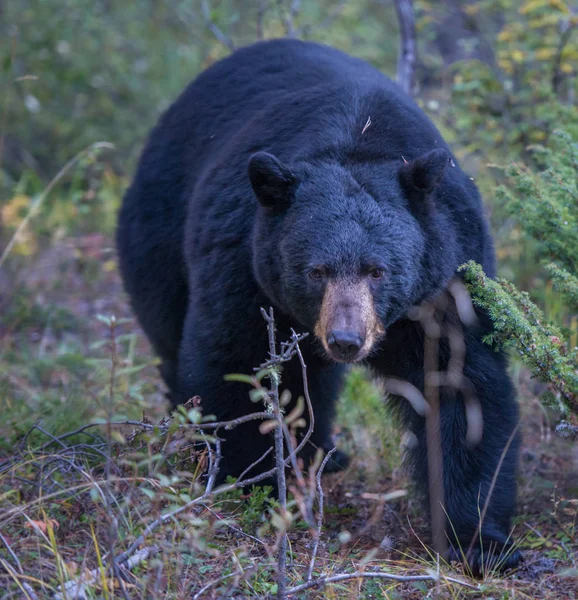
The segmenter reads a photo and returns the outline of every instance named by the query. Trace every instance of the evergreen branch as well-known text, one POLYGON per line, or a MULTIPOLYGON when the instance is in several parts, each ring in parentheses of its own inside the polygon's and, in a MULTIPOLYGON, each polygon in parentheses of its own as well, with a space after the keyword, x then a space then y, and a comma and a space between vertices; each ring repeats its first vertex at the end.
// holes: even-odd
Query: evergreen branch
POLYGON ((511 283, 504 280, 494 280, 488 277, 477 263, 471 261, 459 268, 464 274, 466 286, 472 297, 474 303, 487 311, 494 324, 494 330, 485 341, 504 348, 513 349, 523 362, 527 364, 534 376, 550 384, 559 397, 565 411, 578 413, 578 371, 573 354, 569 354, 561 332, 555 327, 547 323, 543 313, 531 300, 528 294, 520 291, 511 283))

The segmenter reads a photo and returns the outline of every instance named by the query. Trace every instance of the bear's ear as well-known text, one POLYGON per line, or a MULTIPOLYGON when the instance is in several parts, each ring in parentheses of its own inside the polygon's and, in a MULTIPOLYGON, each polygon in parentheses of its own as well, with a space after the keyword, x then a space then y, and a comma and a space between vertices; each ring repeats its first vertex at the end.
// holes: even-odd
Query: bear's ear
POLYGON ((455 166, 449 152, 444 149, 437 149, 427 153, 408 163, 402 165, 399 174, 401 185, 409 192, 416 191, 427 194, 434 190, 442 179, 446 169, 449 165, 455 166))
POLYGON ((277 211, 282 211, 289 207, 293 198, 296 185, 296 179, 287 166, 282 163, 273 155, 262 151, 254 154, 249 160, 248 171, 252 187, 258 200, 263 207, 273 209, 277 211))

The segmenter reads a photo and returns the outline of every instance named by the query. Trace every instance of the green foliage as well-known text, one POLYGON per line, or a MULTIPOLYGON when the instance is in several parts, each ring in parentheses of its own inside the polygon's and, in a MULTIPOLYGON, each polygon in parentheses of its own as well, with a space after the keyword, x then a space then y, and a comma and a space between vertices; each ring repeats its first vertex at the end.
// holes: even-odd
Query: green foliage
POLYGON ((546 141, 554 128, 564 128, 573 135, 578 135, 578 115, 573 99, 578 91, 576 72, 578 61, 578 17, 572 13, 569 3, 558 0, 531 0, 525 1, 479 0, 468 3, 464 10, 469 18, 468 24, 478 41, 490 54, 488 61, 466 60, 454 64, 451 104, 455 128, 471 151, 478 150, 490 151, 497 158, 510 156, 514 152, 524 152, 528 144, 546 141))
POLYGON ((503 203, 507 212, 513 216, 521 225, 526 235, 538 242, 535 248, 536 257, 544 264, 555 285, 574 307, 578 306, 578 279, 575 274, 578 270, 578 146, 567 133, 555 131, 549 147, 539 146, 531 147, 535 162, 543 167, 537 173, 522 164, 513 164, 505 170, 507 185, 499 187, 497 196, 503 203))
MULTIPOLYGON (((120 331, 125 325, 122 320, 90 333, 91 336, 102 335, 102 340, 93 342, 88 349, 82 339, 95 324, 85 322, 63 307, 36 301, 28 289, 18 290, 4 315, 13 328, 12 339, 7 337, 0 354, 0 451, 12 448, 18 438, 26 434, 36 422, 55 435, 67 432, 90 421, 111 417, 112 410, 116 418, 137 417, 142 414, 145 394, 150 394, 151 385, 145 374, 154 374, 153 364, 157 363, 148 356, 137 356, 135 349, 137 338, 133 333, 127 334, 120 331), (111 384, 111 368, 116 376, 111 384)), ((37 441, 38 431, 26 437, 27 443, 33 447, 37 441)))
POLYGON ((494 323, 494 331, 486 338, 485 342, 508 348, 514 349, 518 356, 530 367, 532 374, 547 382, 551 383, 564 410, 578 413, 578 347, 569 352, 563 341, 563 335, 559 329, 548 323, 543 313, 532 301, 528 293, 517 290, 513 284, 503 279, 494 280, 486 276, 480 266, 472 261, 463 267, 466 284, 476 304, 487 310, 494 323))
POLYGON ((366 370, 359 368, 353 368, 346 379, 337 410, 337 418, 341 431, 339 443, 341 448, 356 458, 358 462, 365 465, 371 478, 378 478, 384 471, 390 473, 400 462, 400 435, 393 418, 383 400, 384 393, 370 377, 366 370))
POLYGON ((184 3, 175 1, 158 3, 145 0, 129 4, 82 0, 60 0, 53 2, 38 0, 23 0, 17 3, 4 3, 1 29, 5 43, 0 46, 0 74, 5 95, 2 103, 7 139, 2 166, 14 172, 25 166, 51 175, 77 152, 95 142, 105 140, 117 144, 116 165, 126 165, 126 153, 134 156, 135 142, 143 137, 158 113, 183 87, 188 77, 197 71, 206 52, 206 44, 192 43, 187 24, 179 18, 178 7, 184 3))
MULTIPOLYGON (((5 140, 0 167, 5 172, 0 186, 6 189, 18 181, 22 171, 30 169, 46 180, 77 152, 98 141, 112 142, 117 150, 107 158, 117 171, 124 173, 129 171, 150 128, 158 116, 180 93, 184 87, 198 72, 229 52, 228 44, 243 46, 260 38, 280 37, 287 34, 287 9, 273 0, 259 3, 251 0, 226 0, 210 2, 210 15, 205 15, 201 0, 140 1, 131 3, 85 0, 24 0, 3 3, 0 30, 4 43, 0 45, 0 116, 5 140), (226 39, 224 43, 212 33, 207 17, 226 39), (260 6, 267 7, 260 20, 260 6)), ((332 0, 322 0, 303 4, 293 26, 299 36, 335 44, 394 72, 397 41, 394 9, 368 0, 342 5, 332 0)))
POLYGON ((534 254, 541 262, 552 283, 545 287, 550 296, 556 291, 559 295, 557 316, 561 326, 555 326, 532 300, 529 294, 518 290, 514 284, 504 279, 492 280, 485 275, 480 266, 472 262, 464 267, 466 282, 475 302, 487 310, 494 323, 494 331, 486 341, 501 346, 513 349, 530 368, 533 375, 550 384, 564 412, 578 414, 578 351, 576 333, 578 298, 578 172, 578 146, 567 132, 556 131, 551 135, 549 145, 529 147, 536 169, 517 163, 505 168, 506 183, 499 187, 497 196, 506 210, 522 227, 523 235, 533 242, 534 254))
POLYGON ((420 94, 446 139, 451 142, 463 167, 473 175, 485 199, 495 236, 500 271, 523 289, 540 288, 534 296, 541 302, 547 302, 544 281, 548 276, 536 257, 538 242, 523 233, 522 227, 507 209, 508 202, 495 202, 496 181, 502 184, 504 173, 500 166, 522 161, 542 170, 539 154, 529 149, 534 144, 549 146, 553 131, 563 128, 573 139, 578 139, 578 111, 575 100, 578 89, 576 70, 578 51, 578 19, 567 2, 559 0, 471 0, 461 3, 444 3, 416 0, 419 27, 420 61, 431 82, 420 94), (448 57, 444 44, 452 49, 452 56, 448 57), (488 162, 497 168, 487 169, 488 162))
POLYGON ((568 304, 575 308, 578 308, 578 278, 570 273, 566 270, 558 267, 555 263, 548 263, 545 267, 553 281, 554 287, 556 289, 564 296, 568 304))

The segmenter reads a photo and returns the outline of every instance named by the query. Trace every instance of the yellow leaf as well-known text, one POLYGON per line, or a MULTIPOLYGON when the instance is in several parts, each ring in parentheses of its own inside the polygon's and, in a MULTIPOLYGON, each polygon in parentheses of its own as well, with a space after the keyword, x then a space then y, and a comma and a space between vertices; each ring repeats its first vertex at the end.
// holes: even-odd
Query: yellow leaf
POLYGON ((498 61, 499 67, 504 71, 509 74, 513 74, 513 66, 511 62, 511 61, 503 59, 502 59, 498 61))
POLYGON ((535 11, 545 7, 548 5, 548 0, 533 0, 526 3, 520 7, 519 12, 521 14, 528 14, 535 11))
POLYGON ((551 7, 556 8, 565 14, 568 14, 569 10, 568 5, 567 7, 566 3, 561 0, 550 0, 549 3, 551 7))
POLYGON ((548 60, 552 59, 555 55, 557 51, 553 48, 541 48, 535 51, 535 58, 538 60, 548 60))
POLYGON ((511 52, 511 57, 516 63, 520 63, 524 61, 526 54, 526 53, 520 50, 515 50, 511 52))
POLYGON ((112 169, 108 168, 106 168, 103 175, 103 179, 110 185, 114 185, 118 182, 118 178, 112 169))
POLYGON ((26 210, 30 204, 30 197, 25 195, 16 195, 2 207, 2 221, 5 226, 16 227, 23 218, 24 218, 26 210))
POLYGON ((568 74, 572 73, 574 69, 572 64, 564 62, 560 65, 560 69, 563 73, 568 74))
POLYGON ((18 255, 25 256, 32 256, 37 250, 37 242, 35 238, 31 232, 24 228, 20 233, 16 242, 13 247, 13 253, 18 255))
POLYGON ((103 265, 103 270, 106 272, 111 272, 115 270, 116 268, 116 262, 114 259, 110 259, 106 261, 105 261, 103 265))
POLYGON ((477 14, 480 10, 480 6, 475 4, 471 4, 464 7, 463 8, 464 12, 465 12, 469 15, 473 15, 477 14))

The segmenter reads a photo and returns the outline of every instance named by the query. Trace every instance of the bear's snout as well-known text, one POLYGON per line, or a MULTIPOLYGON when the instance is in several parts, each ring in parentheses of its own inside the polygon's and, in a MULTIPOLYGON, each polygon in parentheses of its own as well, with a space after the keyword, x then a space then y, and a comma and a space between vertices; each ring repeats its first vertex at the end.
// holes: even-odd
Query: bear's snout
POLYGON ((350 363, 362 360, 370 353, 376 342, 385 333, 374 308, 373 297, 367 281, 330 280, 326 287, 318 319, 314 331, 330 358, 338 362, 350 363))

